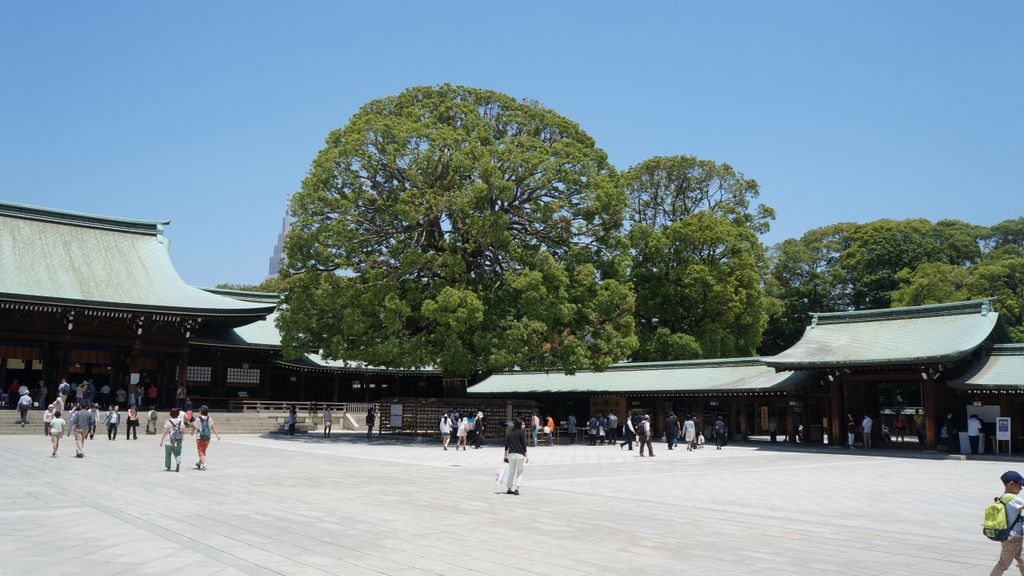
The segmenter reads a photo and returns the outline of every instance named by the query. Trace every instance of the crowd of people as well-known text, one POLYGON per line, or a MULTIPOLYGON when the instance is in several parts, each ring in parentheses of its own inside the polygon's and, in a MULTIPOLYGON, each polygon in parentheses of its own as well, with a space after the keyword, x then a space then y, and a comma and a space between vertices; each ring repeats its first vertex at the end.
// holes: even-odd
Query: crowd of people
MULTIPOLYGON (((117 403, 108 404, 103 415, 99 402, 87 403, 83 394, 77 403, 68 397, 62 381, 57 399, 46 407, 42 418, 43 434, 49 438, 52 450, 51 457, 56 458, 59 453, 61 438, 75 436, 75 458, 85 458, 87 441, 95 439, 96 429, 101 420, 105 424, 108 441, 117 441, 121 424, 125 423, 125 440, 138 440, 138 431, 140 417, 137 404, 131 402, 123 413, 117 403)), ((185 399, 184 406, 172 408, 164 423, 160 444, 165 450, 165 470, 171 471, 173 458, 175 471, 180 471, 181 457, 185 431, 195 437, 198 459, 195 465, 196 470, 206 470, 206 451, 213 436, 220 438, 207 406, 200 406, 198 413, 194 413, 191 402, 185 399)), ((158 432, 160 415, 155 408, 151 408, 147 415, 146 435, 154 435, 158 432)))

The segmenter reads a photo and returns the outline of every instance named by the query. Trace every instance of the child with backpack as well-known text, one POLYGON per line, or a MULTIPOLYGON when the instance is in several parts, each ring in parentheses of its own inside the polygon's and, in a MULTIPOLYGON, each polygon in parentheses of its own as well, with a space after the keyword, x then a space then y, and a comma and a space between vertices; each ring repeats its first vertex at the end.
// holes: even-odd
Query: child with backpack
POLYGON ((1010 567, 1013 561, 1017 561, 1019 569, 1024 573, 1024 558, 1022 558, 1022 526, 1021 521, 1024 517, 1024 498, 1019 494, 1024 486, 1024 476, 1015 471, 1007 471, 1000 478, 1004 485, 1004 494, 986 508, 983 523, 983 532, 990 540, 1001 542, 1001 553, 998 562, 990 574, 1001 574, 1010 567))
POLYGON ((169 419, 165 422, 163 434, 160 441, 160 445, 165 448, 165 467, 166 471, 170 471, 171 467, 171 456, 174 456, 176 464, 175 471, 180 473, 180 466, 183 437, 183 431, 185 424, 184 420, 181 415, 179 408, 175 407, 170 410, 169 419))
POLYGON ((198 470, 206 471, 206 452, 212 436, 216 434, 217 440, 221 439, 208 413, 209 409, 206 405, 200 406, 200 415, 195 420, 193 424, 193 433, 197 435, 197 450, 199 461, 195 464, 198 470))

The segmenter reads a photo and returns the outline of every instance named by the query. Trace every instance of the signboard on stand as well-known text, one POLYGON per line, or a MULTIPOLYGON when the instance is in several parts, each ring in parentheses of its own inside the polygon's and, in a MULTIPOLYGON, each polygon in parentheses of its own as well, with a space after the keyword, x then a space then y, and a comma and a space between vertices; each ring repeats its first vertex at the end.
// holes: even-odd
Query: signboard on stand
POLYGON ((1007 441, 1007 452, 1012 455, 1011 432, 1011 418, 1007 417, 998 417, 996 420, 996 454, 999 454, 999 443, 1003 441, 1007 441))
POLYGON ((389 424, 392 428, 401 429, 403 417, 403 404, 390 404, 390 413, 389 424))

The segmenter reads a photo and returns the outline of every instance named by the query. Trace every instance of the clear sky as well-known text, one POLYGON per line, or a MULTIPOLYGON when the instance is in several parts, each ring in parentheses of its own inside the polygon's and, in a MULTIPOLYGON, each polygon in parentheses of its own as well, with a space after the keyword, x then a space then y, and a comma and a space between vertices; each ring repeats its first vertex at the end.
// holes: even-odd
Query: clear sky
POLYGON ((765 241, 770 244, 832 222, 914 217, 959 219, 985 225, 1024 214, 1024 3, 1018 1, 682 2, 567 1, 517 2, 253 1, 109 2, 11 0, 0 4, 0 200, 140 219, 169 219, 172 256, 185 281, 199 285, 261 282, 284 214, 286 196, 296 190, 329 131, 342 125, 364 102, 414 86, 447 82, 487 88, 537 100, 583 125, 621 170, 654 155, 690 154, 730 164, 761 183, 761 200, 779 214, 765 241))

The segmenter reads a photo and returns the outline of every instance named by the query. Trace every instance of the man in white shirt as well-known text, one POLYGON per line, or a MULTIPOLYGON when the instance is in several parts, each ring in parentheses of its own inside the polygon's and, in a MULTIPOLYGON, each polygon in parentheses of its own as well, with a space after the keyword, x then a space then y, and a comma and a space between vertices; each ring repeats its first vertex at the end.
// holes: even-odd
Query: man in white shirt
POLYGON ((977 454, 979 450, 980 437, 982 426, 981 422, 976 414, 972 414, 968 420, 967 425, 968 437, 972 454, 977 454))
POLYGON ((872 446, 872 433, 873 421, 869 414, 865 414, 862 424, 864 445, 864 450, 870 450, 872 446))
POLYGON ((1014 497, 1005 504, 1007 513, 1007 523, 1011 527, 1010 537, 1005 541, 1001 542, 1001 554, 998 562, 992 570, 989 576, 997 576, 1003 574, 1016 559, 1020 571, 1024 575, 1024 560, 1021 556, 1022 548, 1022 527, 1020 522, 1024 499, 1019 494, 1024 483, 1024 476, 1015 471, 1007 471, 1000 478, 1004 485, 1004 499, 1008 496, 1014 497))

